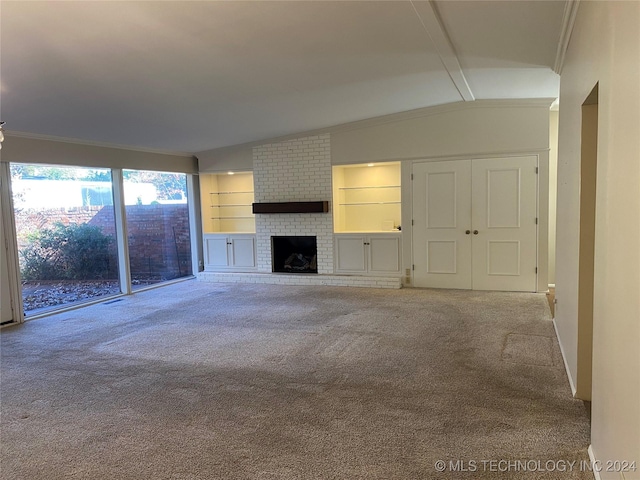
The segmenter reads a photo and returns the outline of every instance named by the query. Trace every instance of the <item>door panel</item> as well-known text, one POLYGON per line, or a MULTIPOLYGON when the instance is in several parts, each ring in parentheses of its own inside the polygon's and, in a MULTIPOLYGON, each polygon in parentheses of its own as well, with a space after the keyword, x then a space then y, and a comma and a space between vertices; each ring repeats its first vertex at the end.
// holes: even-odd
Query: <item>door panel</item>
POLYGON ((228 240, 226 236, 213 236, 205 239, 205 243, 206 265, 214 267, 225 267, 229 266, 228 251, 228 240))
POLYGON ((236 267, 245 267, 252 268, 256 266, 255 255, 255 242, 254 237, 230 237, 231 249, 231 266, 236 267))
POLYGON ((343 272, 365 273, 367 270, 367 262, 365 250, 365 236, 347 236, 341 235, 336 237, 335 241, 336 249, 336 271, 343 272))
POLYGON ((466 233, 471 227, 471 169, 469 160, 419 163, 413 166, 414 179, 413 184, 413 235, 414 285, 420 287, 429 287, 470 289, 472 285, 471 276, 471 235, 466 233))
POLYGON ((484 290, 536 291, 537 237, 537 177, 535 171, 537 164, 537 156, 507 158, 473 160, 472 165, 473 229, 479 233, 473 235, 472 253, 473 261, 473 289, 484 290))
POLYGON ((369 239, 369 259, 368 268, 369 272, 376 273, 399 274, 401 269, 400 264, 400 236, 395 236, 391 237, 387 236, 371 236, 369 239))

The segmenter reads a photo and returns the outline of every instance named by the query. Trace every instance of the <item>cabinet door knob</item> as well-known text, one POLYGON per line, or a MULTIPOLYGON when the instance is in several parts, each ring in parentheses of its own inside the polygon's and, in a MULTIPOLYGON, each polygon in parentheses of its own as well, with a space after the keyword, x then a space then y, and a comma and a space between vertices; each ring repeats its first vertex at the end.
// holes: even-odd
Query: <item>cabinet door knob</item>
POLYGON ((470 230, 466 230, 465 232, 468 236, 471 232, 470 230))
POLYGON ((473 233, 474 235, 478 235, 479 231, 478 233, 478 230, 474 230, 473 233))

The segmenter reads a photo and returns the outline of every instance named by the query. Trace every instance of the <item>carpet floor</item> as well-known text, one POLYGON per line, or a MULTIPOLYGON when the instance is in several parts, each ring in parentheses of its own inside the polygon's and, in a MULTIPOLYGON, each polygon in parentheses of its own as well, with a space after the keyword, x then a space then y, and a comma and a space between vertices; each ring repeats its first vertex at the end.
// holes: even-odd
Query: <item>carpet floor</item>
POLYGON ((396 290, 260 285, 208 284, 190 281, 51 316, 1 330, 1 479, 313 479, 594 478, 578 465, 588 461, 589 421, 582 402, 572 398, 544 294, 408 289, 396 290))

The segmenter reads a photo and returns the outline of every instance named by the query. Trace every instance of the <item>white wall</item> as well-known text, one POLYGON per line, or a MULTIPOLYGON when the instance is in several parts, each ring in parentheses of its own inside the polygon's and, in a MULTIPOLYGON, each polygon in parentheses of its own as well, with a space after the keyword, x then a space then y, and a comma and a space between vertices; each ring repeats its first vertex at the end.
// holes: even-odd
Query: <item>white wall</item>
POLYGON ((301 137, 328 133, 332 134, 331 159, 333 165, 340 165, 405 159, 442 157, 483 153, 489 155, 499 154, 528 153, 539 151, 547 152, 549 148, 548 109, 554 99, 512 99, 508 100, 479 100, 472 102, 461 102, 425 108, 329 127, 319 130, 201 152, 197 153, 200 172, 222 172, 230 170, 252 170, 252 148, 269 143, 276 143, 301 137))
POLYGON ((332 164, 350 164, 383 161, 482 155, 542 152, 549 153, 549 109, 552 99, 538 100, 484 101, 450 104, 414 112, 381 118, 376 122, 357 122, 332 133, 332 164))
MULTIPOLYGON (((560 96, 559 135, 556 264, 557 329, 572 381, 577 379, 579 220, 579 197, 581 130, 581 106, 595 85, 599 84, 599 118, 596 214, 592 400, 592 447, 597 460, 634 460, 640 465, 640 119, 640 2, 581 2, 562 72, 560 96)), ((620 473, 602 471, 602 479, 621 479, 620 473)), ((626 474, 625 479, 638 478, 637 471, 626 474)))

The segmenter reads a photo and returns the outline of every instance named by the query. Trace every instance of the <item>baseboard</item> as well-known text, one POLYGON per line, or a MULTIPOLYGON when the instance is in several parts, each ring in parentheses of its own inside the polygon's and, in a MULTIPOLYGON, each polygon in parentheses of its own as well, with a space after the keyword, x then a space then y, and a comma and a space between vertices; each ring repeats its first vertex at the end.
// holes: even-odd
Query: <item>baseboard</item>
POLYGON ((555 317, 552 321, 554 328, 556 336, 563 360, 566 372, 569 382, 573 397, 575 397, 577 390, 573 382, 571 374, 563 347, 558 331, 555 317))
POLYGON ((548 288, 555 288, 556 285, 554 284, 548 284, 548 288))
MULTIPOLYGON (((588 453, 591 463, 591 465, 598 465, 597 461, 592 445, 589 445, 588 449, 588 453)), ((601 480, 601 477, 599 471, 595 468, 594 467, 593 472, 595 480, 601 480)))

